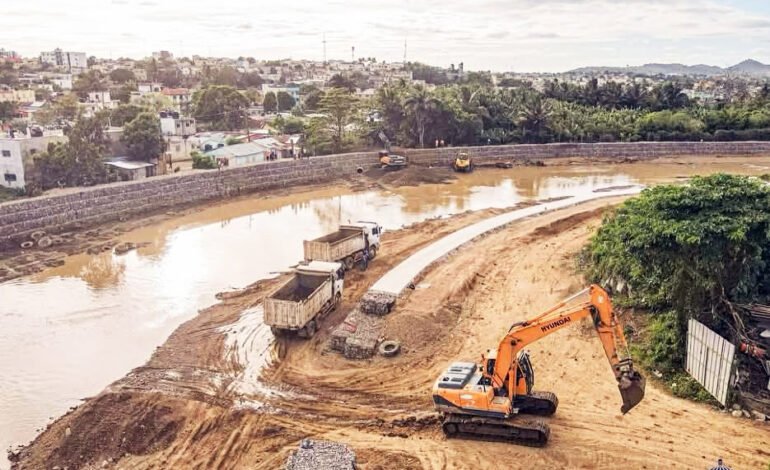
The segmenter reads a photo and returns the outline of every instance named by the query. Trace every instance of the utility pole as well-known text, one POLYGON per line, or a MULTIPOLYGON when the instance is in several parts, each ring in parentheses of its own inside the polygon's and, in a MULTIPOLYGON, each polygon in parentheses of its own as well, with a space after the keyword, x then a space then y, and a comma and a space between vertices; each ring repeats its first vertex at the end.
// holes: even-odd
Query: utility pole
POLYGON ((324 32, 323 35, 323 41, 322 39, 323 47, 323 61, 325 65, 327 62, 326 42, 325 34, 324 32))
POLYGON ((407 57, 407 40, 405 37, 404 46, 404 50, 403 61, 404 65, 406 65, 407 57))
POLYGON ((354 62, 355 60, 355 46, 352 46, 351 49, 351 62, 354 62))

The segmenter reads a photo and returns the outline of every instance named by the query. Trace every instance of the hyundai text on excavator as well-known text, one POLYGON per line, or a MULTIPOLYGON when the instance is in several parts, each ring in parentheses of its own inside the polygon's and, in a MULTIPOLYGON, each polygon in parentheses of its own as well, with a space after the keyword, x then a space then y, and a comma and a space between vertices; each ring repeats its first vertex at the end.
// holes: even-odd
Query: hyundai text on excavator
POLYGON ((434 406, 443 416, 442 429, 448 437, 460 436, 509 441, 517 444, 539 447, 546 445, 550 432, 548 425, 541 421, 522 421, 518 418, 512 419, 516 414, 553 415, 558 405, 558 399, 553 393, 533 391, 534 373, 526 346, 550 334, 577 323, 583 318, 590 318, 602 344, 617 382, 622 400, 621 412, 625 414, 643 399, 646 380, 634 367, 628 353, 622 326, 615 314, 608 293, 597 285, 592 285, 532 319, 513 324, 500 342, 496 351, 488 350, 480 365, 470 362, 455 362, 438 378, 433 387, 434 406), (590 299, 579 304, 567 305, 587 293, 590 299))

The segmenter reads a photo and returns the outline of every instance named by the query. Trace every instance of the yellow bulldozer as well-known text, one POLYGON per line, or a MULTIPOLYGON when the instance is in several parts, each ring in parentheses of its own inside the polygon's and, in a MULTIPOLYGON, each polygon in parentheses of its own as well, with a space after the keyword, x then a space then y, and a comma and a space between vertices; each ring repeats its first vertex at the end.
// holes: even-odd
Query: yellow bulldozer
POLYGON ((462 152, 457 155, 451 167, 457 172, 464 172, 469 173, 473 171, 474 167, 473 161, 470 156, 467 152, 462 152))

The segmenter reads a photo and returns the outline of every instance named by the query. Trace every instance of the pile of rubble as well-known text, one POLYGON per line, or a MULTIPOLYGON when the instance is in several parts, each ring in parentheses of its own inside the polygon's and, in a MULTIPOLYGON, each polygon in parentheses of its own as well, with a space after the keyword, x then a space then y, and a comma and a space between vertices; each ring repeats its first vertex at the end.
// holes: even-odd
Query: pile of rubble
POLYGON ((298 450, 292 452, 287 460, 285 470, 316 470, 320 469, 329 470, 355 470, 355 454, 347 445, 335 442, 318 440, 304 439, 301 442, 298 450))
POLYGON ((332 349, 344 354, 347 359, 367 359, 374 355, 382 331, 383 323, 381 318, 363 313, 360 308, 354 308, 342 323, 336 327, 332 333, 330 343, 332 349))

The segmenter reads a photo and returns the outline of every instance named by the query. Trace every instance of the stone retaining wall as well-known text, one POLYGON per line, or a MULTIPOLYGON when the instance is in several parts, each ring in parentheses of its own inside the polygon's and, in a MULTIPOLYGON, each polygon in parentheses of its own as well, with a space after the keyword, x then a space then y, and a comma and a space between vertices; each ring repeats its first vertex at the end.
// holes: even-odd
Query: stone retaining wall
MULTIPOLYGON (((62 194, 34 198, 0 204, 0 247, 12 245, 36 230, 59 231, 133 217, 168 208, 262 190, 326 182, 353 174, 360 168, 367 169, 376 164, 376 152, 366 152, 316 157, 310 159, 278 161, 219 171, 211 170, 178 175, 170 175, 134 182, 117 183, 90 188, 68 190, 62 194)), ((650 158, 668 155, 733 155, 770 154, 770 142, 705 142, 654 143, 565 144, 493 146, 415 150, 403 150, 413 165, 448 165, 459 151, 468 152, 479 160, 536 160, 561 157, 650 158)))

